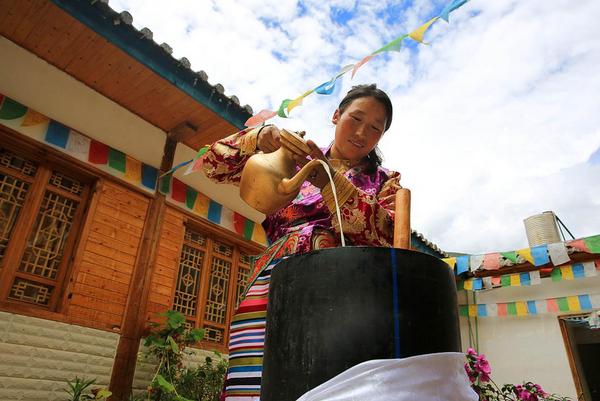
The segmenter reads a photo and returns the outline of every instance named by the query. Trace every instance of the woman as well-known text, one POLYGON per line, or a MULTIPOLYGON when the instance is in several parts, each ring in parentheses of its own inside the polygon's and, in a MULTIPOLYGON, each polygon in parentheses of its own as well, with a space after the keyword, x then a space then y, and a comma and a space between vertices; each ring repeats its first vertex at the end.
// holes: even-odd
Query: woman
MULTIPOLYGON (((342 218, 342 227, 347 244, 391 247, 393 234, 394 204, 395 193, 399 186, 400 174, 383 169, 376 147, 383 134, 390 127, 392 119, 392 105, 388 96, 374 85, 360 85, 352 88, 342 100, 333 115, 332 121, 335 126, 335 137, 331 146, 323 151, 312 140, 307 142, 311 150, 309 157, 326 161, 334 172, 333 176, 342 218)), ((225 387, 225 400, 259 400, 267 298, 271 270, 280 260, 288 255, 340 245, 339 228, 331 185, 324 169, 319 166, 302 186, 299 196, 287 206, 275 213, 266 217, 263 226, 272 245, 255 261, 254 273, 244 298, 233 319, 230 333, 229 358, 230 362, 225 387)), ((208 177, 218 182, 239 183, 243 167, 248 158, 258 152, 273 152, 279 148, 279 129, 271 125, 238 133, 215 143, 205 155, 204 170, 208 177)), ((308 161, 304 158, 296 158, 300 167, 308 161)))

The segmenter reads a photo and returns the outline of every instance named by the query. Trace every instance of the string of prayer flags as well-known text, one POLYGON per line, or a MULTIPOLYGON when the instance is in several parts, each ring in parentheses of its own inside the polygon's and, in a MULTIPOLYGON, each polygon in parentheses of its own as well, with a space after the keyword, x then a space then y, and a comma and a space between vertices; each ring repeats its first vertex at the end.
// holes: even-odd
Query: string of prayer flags
POLYGON ((174 203, 190 212, 231 231, 235 232, 247 240, 251 240, 260 244, 267 244, 266 235, 261 225, 249 219, 211 199, 171 175, 163 177, 160 183, 159 191, 165 195, 169 201, 174 203))
POLYGON ((450 267, 455 269, 455 274, 459 275, 469 272, 474 272, 482 270, 501 270, 505 267, 508 267, 528 262, 532 265, 537 267, 549 265, 556 266, 563 265, 571 261, 569 254, 573 252, 600 253, 600 235, 596 235, 569 241, 535 246, 528 248, 524 248, 514 251, 498 252, 494 252, 482 255, 462 255, 451 258, 442 259, 451 266, 450 267))
POLYGON ((0 94, 0 124, 15 130, 36 140, 51 146, 61 152, 77 159, 88 165, 101 170, 148 192, 155 192, 157 184, 158 169, 120 151, 76 131, 10 98, 0 94))
POLYGON ((539 300, 523 300, 501 303, 459 305, 459 315, 465 317, 496 317, 515 316, 522 317, 548 313, 573 312, 585 311, 600 308, 600 294, 582 294, 563 297, 543 299, 539 300))
POLYGON ((381 53, 392 51, 397 52, 401 50, 403 39, 410 38, 421 44, 428 44, 424 42, 424 36, 427 31, 439 18, 449 22, 449 14, 468 2, 468 0, 451 0, 442 10, 439 16, 435 16, 411 32, 398 37, 366 56, 356 63, 348 65, 342 68, 339 73, 327 81, 310 90, 306 91, 304 94, 293 99, 286 99, 282 101, 276 111, 265 109, 262 110, 250 118, 245 122, 245 126, 250 127, 254 127, 262 124, 276 115, 283 118, 287 118, 292 109, 302 104, 303 99, 314 92, 321 95, 330 95, 334 90, 336 84, 339 78, 348 72, 352 71, 351 77, 354 77, 359 68, 381 53))
MULTIPOLYGON (((457 281, 457 290, 468 290, 472 291, 485 290, 501 287, 515 287, 537 285, 541 284, 541 277, 539 269, 534 271, 516 273, 504 275, 497 277, 482 277, 484 278, 475 277, 464 280, 457 281)), ((580 279, 598 276, 597 270, 600 270, 600 259, 595 262, 578 263, 571 265, 567 265, 554 268, 550 274, 551 281, 555 282, 559 281, 580 279)))

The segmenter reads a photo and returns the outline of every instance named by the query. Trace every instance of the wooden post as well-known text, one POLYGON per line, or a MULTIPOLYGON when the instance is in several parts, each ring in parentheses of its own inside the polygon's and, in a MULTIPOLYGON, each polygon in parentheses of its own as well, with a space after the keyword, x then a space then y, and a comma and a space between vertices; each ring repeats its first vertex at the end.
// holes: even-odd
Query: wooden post
MULTIPOLYGON (((132 275, 127 304, 120 338, 113 366, 109 388, 112 393, 111 401, 128 401, 131 392, 140 341, 146 318, 147 301, 149 293, 151 278, 162 228, 162 224, 166 206, 165 201, 165 196, 158 191, 155 196, 150 202, 134 269, 132 275)), ((159 174, 166 172, 172 167, 177 143, 169 134, 165 143, 159 174)))
POLYGON ((395 213, 394 230, 394 242, 393 244, 394 248, 407 249, 411 249, 411 238, 410 215, 411 192, 405 188, 399 188, 396 193, 395 213))

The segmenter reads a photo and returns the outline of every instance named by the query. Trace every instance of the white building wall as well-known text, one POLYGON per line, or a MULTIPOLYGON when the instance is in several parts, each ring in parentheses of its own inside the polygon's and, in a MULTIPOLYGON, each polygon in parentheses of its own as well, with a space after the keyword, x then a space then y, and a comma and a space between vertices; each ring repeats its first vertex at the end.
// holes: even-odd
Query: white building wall
MULTIPOLYGON (((532 381, 541 385, 546 391, 577 399, 576 392, 558 320, 559 314, 550 313, 531 316, 518 317, 514 316, 471 318, 471 331, 474 337, 478 332, 478 351, 488 357, 492 370, 492 379, 499 385, 506 383, 519 384, 523 381, 532 381)), ((477 293, 476 300, 478 304, 498 303, 516 301, 543 299, 583 294, 598 293, 600 289, 600 276, 568 281, 552 282, 550 278, 542 279, 542 284, 524 287, 506 287, 477 293)), ((470 346, 467 319, 461 316, 461 334, 464 351, 470 346)), ((459 303, 464 304, 464 295, 460 294, 459 303)), ((475 348, 474 341, 471 345, 475 348)))
POLYGON ((8 313, 0 312, 0 387, 0 400, 6 401, 15 400, 39 401, 66 399, 67 380, 72 380, 76 377, 88 379, 96 379, 96 383, 91 388, 108 387, 112 368, 119 338, 119 334, 58 322, 8 313))

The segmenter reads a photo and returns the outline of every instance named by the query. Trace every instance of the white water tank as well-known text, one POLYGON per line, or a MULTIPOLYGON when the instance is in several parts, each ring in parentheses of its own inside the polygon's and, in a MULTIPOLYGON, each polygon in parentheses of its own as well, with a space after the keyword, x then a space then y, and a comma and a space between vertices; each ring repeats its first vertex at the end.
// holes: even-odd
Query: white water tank
POLYGON ((530 247, 545 244, 560 242, 562 241, 559 235, 556 217, 552 211, 547 211, 540 214, 534 215, 524 219, 525 228, 528 241, 530 247))

